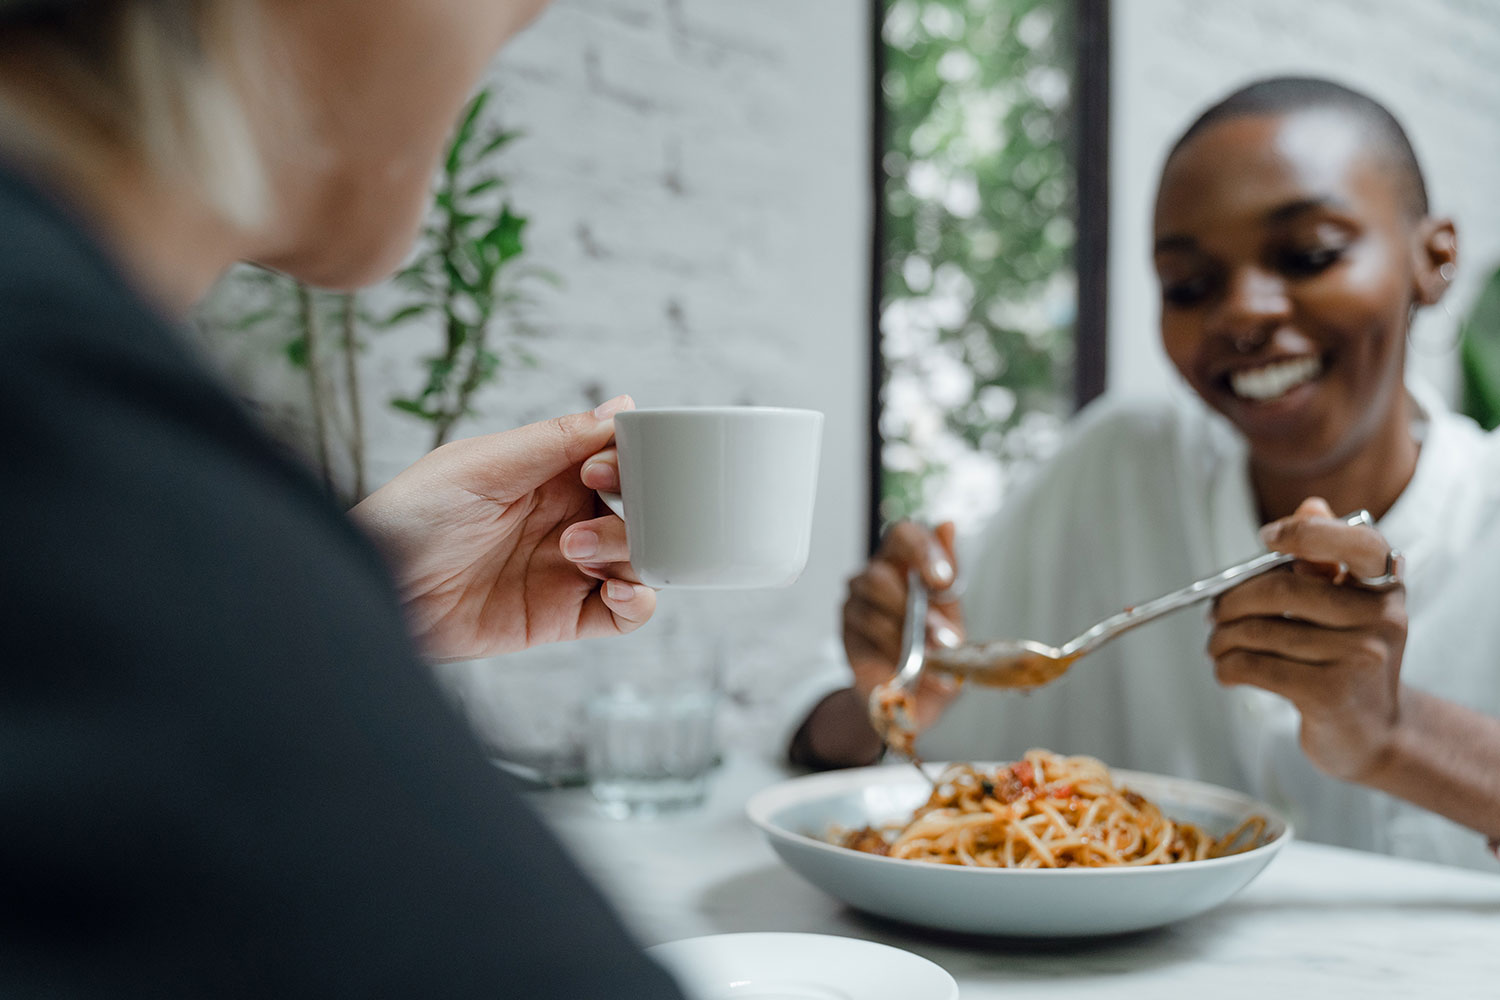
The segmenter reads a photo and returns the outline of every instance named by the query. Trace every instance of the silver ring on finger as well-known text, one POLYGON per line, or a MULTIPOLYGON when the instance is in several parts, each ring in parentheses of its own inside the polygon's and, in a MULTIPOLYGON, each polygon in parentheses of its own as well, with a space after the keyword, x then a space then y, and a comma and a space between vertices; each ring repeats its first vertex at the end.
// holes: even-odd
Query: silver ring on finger
POLYGON ((1402 583, 1404 572, 1404 556, 1398 549, 1390 548, 1386 554, 1384 572, 1380 575, 1372 577, 1362 577, 1349 573, 1348 580, 1364 588, 1374 590, 1389 590, 1402 583))

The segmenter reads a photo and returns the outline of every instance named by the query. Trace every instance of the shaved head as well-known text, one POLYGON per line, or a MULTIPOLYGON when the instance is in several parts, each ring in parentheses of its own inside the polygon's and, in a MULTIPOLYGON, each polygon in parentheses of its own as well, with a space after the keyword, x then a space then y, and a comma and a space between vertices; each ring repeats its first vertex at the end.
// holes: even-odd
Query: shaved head
POLYGON ((1217 123, 1239 117, 1288 114, 1316 110, 1347 116, 1368 144, 1371 152, 1391 167, 1398 194, 1409 214, 1416 219, 1427 216, 1429 208, 1425 179, 1414 150, 1404 129, 1391 112, 1374 99, 1340 84, 1325 79, 1306 77, 1275 77, 1254 82, 1236 90, 1203 112, 1176 141, 1167 159, 1168 163, 1196 136, 1217 123))

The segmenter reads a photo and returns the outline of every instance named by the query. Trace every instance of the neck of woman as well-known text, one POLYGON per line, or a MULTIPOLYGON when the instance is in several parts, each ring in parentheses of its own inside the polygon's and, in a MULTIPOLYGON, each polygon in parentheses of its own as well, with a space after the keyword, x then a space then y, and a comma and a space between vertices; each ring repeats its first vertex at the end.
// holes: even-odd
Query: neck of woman
POLYGON ((1378 520, 1391 509, 1409 484, 1415 472, 1421 445, 1413 423, 1419 410, 1403 387, 1389 416, 1349 454, 1308 469, 1286 469, 1251 460, 1251 481, 1262 523, 1291 515, 1302 501, 1313 496, 1322 498, 1341 516, 1363 508, 1378 520))

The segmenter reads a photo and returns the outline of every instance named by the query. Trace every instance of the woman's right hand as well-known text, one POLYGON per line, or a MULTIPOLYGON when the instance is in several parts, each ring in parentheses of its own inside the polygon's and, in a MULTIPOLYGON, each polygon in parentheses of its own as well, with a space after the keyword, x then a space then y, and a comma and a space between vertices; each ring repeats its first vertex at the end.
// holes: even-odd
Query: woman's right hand
POLYGON ((613 414, 634 404, 624 395, 586 412, 453 442, 431 452, 361 502, 352 513, 389 559, 411 629, 427 656, 435 660, 470 659, 510 652, 547 642, 624 634, 639 628, 654 612, 657 592, 640 582, 629 562, 624 523, 607 509, 595 490, 619 487, 613 447, 613 414))
MULTIPOLYGON (((946 522, 933 531, 912 522, 899 522, 886 533, 876 554, 862 572, 851 578, 843 611, 843 634, 846 654, 854 676, 854 691, 863 706, 876 686, 889 680, 897 669, 901 650, 909 569, 917 569, 930 592, 926 642, 951 647, 962 643, 964 632, 957 592, 952 589, 957 577, 953 523, 946 522)), ((913 712, 919 731, 933 724, 959 691, 956 680, 925 672, 914 697, 913 712)))

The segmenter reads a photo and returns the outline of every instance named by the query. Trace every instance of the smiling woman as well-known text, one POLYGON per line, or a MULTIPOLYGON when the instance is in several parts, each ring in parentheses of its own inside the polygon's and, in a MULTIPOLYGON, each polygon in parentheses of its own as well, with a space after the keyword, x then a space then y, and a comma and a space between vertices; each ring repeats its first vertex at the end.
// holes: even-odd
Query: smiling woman
POLYGON ((1411 430, 1413 410, 1403 379, 1407 327, 1413 311, 1442 297, 1458 253, 1453 222, 1428 217, 1425 182, 1405 133, 1388 112, 1367 98, 1323 81, 1285 78, 1245 89, 1205 112, 1175 145, 1164 169, 1157 200, 1155 259, 1162 286, 1162 336, 1169 358, 1197 393, 1233 423, 1251 445, 1251 475, 1263 521, 1291 514, 1305 496, 1323 496, 1337 510, 1367 507, 1378 517, 1391 507, 1416 469, 1417 445, 1411 430))
POLYGON ((890 530, 870 566, 852 581, 843 621, 855 688, 820 702, 799 734, 798 748, 811 763, 866 763, 879 746, 857 707, 891 674, 899 649, 908 569, 932 589, 931 638, 1068 637, 1130 602, 1167 592, 1269 546, 1298 558, 1291 569, 1258 576, 1219 597, 1208 618, 1170 616, 1091 655, 1091 665, 1021 699, 992 690, 921 689, 913 716, 933 724, 915 746, 924 759, 1012 759, 1036 744, 1099 758, 1110 765, 1196 778, 1248 791, 1290 814, 1301 835, 1331 843, 1476 866, 1495 866, 1484 839, 1500 835, 1500 629, 1483 603, 1500 583, 1500 441, 1448 410, 1434 392, 1404 376, 1405 335, 1415 311, 1442 298, 1458 259, 1454 224, 1428 215, 1423 178, 1399 125, 1372 100, 1329 81, 1283 77, 1246 86, 1201 115, 1174 146, 1163 170, 1155 207, 1155 262, 1160 279, 1163 346, 1194 395, 1163 402, 1107 398, 1081 414, 1059 456, 1001 510, 975 553, 954 553, 950 536, 903 523, 890 530), (1405 552, 1405 586, 1372 589, 1355 580, 1398 576, 1405 552), (1377 530, 1335 518, 1362 508, 1379 517, 1377 530), (949 587, 957 576, 969 579, 961 599, 949 587))

